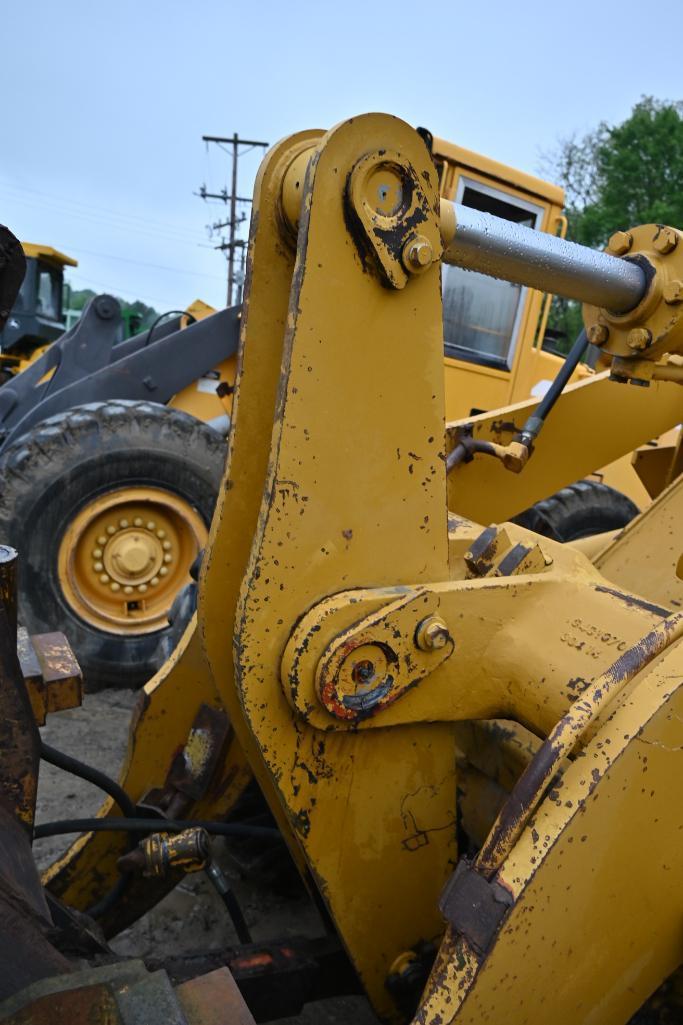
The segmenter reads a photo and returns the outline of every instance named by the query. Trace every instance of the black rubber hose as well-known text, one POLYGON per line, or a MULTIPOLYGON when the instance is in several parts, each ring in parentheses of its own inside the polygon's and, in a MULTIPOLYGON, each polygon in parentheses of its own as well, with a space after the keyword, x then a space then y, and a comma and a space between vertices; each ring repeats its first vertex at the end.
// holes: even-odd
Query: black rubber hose
POLYGON ((521 431, 519 440, 528 447, 533 442, 540 432, 546 419, 579 363, 588 345, 588 339, 584 328, 579 334, 559 371, 539 404, 532 415, 528 418, 521 431))
POLYGON ((148 330, 146 339, 142 348, 146 348, 151 342, 155 330, 161 321, 170 316, 177 315, 185 316, 189 319, 189 323, 196 323, 197 319, 194 315, 186 311, 176 310, 172 310, 161 314, 157 317, 148 330))
MULTIPOLYGON (((114 799, 123 814, 131 818, 136 818, 136 806, 119 784, 104 773, 52 747, 41 740, 40 754, 42 759, 52 765, 95 785, 114 799)), ((131 885, 131 876, 122 874, 109 892, 95 904, 86 909, 86 913, 96 919, 100 917, 118 902, 131 885)), ((130 835, 129 850, 136 846, 136 840, 130 835)))
POLYGON ((131 886, 133 881, 133 876, 128 873, 126 874, 121 874, 111 889, 98 901, 86 909, 85 913, 95 919, 100 918, 107 912, 117 904, 131 886))
POLYGON ((243 825, 239 823, 227 823, 208 820, 169 820, 162 818, 143 818, 127 817, 105 818, 94 817, 79 819, 69 819, 39 824, 34 828, 34 839, 40 839, 52 836, 74 833, 118 831, 147 833, 162 832, 179 832, 189 828, 200 827, 206 829, 210 834, 231 837, 247 837, 267 839, 279 839, 281 835, 276 828, 243 825))
MULTIPOLYGON (((529 449, 542 430, 546 419, 576 368, 588 345, 587 333, 582 329, 555 378, 533 414, 529 416, 515 440, 520 442, 529 449)), ((466 436, 461 438, 448 455, 446 461, 447 474, 455 467, 464 462, 470 462, 476 453, 496 455, 492 445, 486 441, 466 436)))
POLYGON ((106 774, 52 747, 41 740, 40 751, 41 758, 50 764, 95 785, 114 799, 124 816, 132 819, 136 817, 136 808, 134 803, 119 784, 106 774))

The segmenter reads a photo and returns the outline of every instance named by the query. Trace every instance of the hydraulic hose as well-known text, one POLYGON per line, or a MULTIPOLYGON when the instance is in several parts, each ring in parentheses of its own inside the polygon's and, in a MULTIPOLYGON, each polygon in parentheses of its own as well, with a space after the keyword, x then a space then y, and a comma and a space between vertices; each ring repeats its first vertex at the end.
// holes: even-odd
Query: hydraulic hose
POLYGON ((113 798, 124 815, 131 819, 136 818, 136 811, 135 804, 120 785, 110 777, 101 771, 85 764, 77 759, 52 747, 41 740, 40 755, 42 759, 52 765, 93 784, 113 798))
POLYGON ((463 462, 469 462, 477 453, 491 455, 505 462, 515 444, 522 457, 515 469, 523 468, 530 455, 533 443, 540 433, 547 418, 581 359, 588 345, 586 331, 582 330, 545 395, 533 413, 527 419, 518 435, 515 436, 514 445, 507 446, 465 435, 460 438, 445 460, 447 473, 463 462))
POLYGON ((171 820, 157 818, 115 817, 117 818, 93 817, 78 819, 66 819, 37 825, 34 830, 34 839, 72 833, 117 831, 146 833, 167 832, 181 832, 186 829, 198 827, 204 828, 209 834, 230 837, 246 837, 268 839, 277 839, 281 836, 277 828, 269 827, 248 826, 238 823, 230 823, 202 820, 171 820))
POLYGON ((548 415, 552 409, 578 365, 588 346, 588 339, 584 328, 582 329, 559 371, 533 414, 529 416, 521 430, 519 440, 528 447, 538 436, 548 415))

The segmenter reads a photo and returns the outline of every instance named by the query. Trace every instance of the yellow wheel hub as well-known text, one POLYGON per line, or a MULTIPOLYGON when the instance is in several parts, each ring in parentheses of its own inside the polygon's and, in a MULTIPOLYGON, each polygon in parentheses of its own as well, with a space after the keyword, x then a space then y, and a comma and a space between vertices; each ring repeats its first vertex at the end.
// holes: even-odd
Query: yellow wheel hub
POLYGON ((183 499, 171 492, 151 488, 122 488, 95 499, 79 512, 65 533, 58 554, 59 579, 66 600, 81 618, 103 630, 113 633, 148 633, 167 626, 167 614, 177 593, 190 579, 189 570, 200 549, 205 546, 208 532, 199 514, 183 499))

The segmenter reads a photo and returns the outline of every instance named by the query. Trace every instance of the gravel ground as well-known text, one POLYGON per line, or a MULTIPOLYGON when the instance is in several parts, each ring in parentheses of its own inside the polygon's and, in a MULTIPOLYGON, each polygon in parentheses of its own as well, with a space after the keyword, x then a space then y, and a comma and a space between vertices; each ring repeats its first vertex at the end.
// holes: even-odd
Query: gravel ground
MULTIPOLYGON (((110 943, 116 952, 128 956, 161 956, 237 944, 237 937, 221 901, 204 875, 200 873, 190 876, 141 920, 110 943)), ((85 696, 82 708, 50 716, 41 732, 45 741, 116 777, 124 754, 129 718, 136 694, 123 690, 111 690, 85 696)), ((295 934, 309 936, 321 935, 323 931, 319 917, 297 880, 276 890, 241 875, 225 842, 218 842, 216 850, 217 858, 233 886, 255 940, 275 939, 295 934)), ((43 762, 41 768, 36 821, 41 822, 71 817, 86 817, 96 812, 103 798, 97 788, 43 762)), ((375 1025, 377 1021, 364 998, 346 997, 323 1001, 307 1006, 298 1018, 279 1019, 285 1025, 375 1025)), ((34 851, 39 868, 44 868, 69 845, 69 837, 57 837, 36 841, 34 851)))

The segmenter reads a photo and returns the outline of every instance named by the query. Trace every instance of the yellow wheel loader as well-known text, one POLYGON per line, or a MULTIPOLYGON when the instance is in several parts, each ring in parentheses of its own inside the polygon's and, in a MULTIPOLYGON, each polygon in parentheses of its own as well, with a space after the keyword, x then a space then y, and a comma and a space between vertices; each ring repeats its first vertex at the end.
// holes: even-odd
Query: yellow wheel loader
MULTIPOLYGON (((126 341, 117 302, 109 295, 93 299, 79 323, 0 389, 0 540, 23 550, 25 563, 20 583, 22 621, 34 632, 57 626, 69 634, 91 690, 109 684, 140 685, 150 677, 180 636, 193 609, 197 559, 204 546, 225 460, 224 438, 230 422, 239 325, 238 310, 216 312, 201 302, 126 341)), ((544 393, 561 365, 561 358, 543 347, 551 294, 454 266, 443 266, 445 402, 448 418, 465 417, 544 393)), ((564 234, 563 194, 560 188, 421 131, 437 170, 441 196, 550 235, 564 234)), ((615 465, 574 483, 522 512, 520 522, 560 541, 622 528, 651 499, 627 457, 615 465)), ((31 251, 33 279, 53 251, 31 251)), ((590 375, 582 363, 575 376, 590 375)))
POLYGON ((200 575, 198 611, 173 656, 140 694, 120 782, 42 743, 35 722, 79 699, 62 639, 61 678, 42 638, 31 641, 44 660, 35 666, 23 638, 14 656, 14 552, 0 558, 3 747, 0 764, 2 867, 0 1022, 239 1023, 272 1020, 323 994, 362 991, 381 1021, 422 1025, 620 1025, 681 1020, 683 821, 683 634, 680 512, 683 492, 677 451, 668 469, 670 484, 622 533, 593 556, 509 522, 521 509, 679 424, 682 415, 683 231, 654 223, 630 228, 599 253, 440 197, 435 166, 421 136, 396 117, 372 114, 286 138, 267 153, 256 180, 233 414, 226 469, 200 575), (275 832, 240 817, 240 800, 254 779, 322 917, 319 942, 278 939, 144 963, 119 960, 105 944, 193 870, 205 870, 240 920, 212 854, 211 836, 272 844, 275 832), (582 301, 586 331, 546 396, 452 422, 445 417, 441 271, 451 265, 582 301), (94 781, 110 795, 96 818, 34 823, 39 758, 94 781), (31 837, 83 833, 39 881, 31 862, 31 837), (566 383, 589 338, 610 368, 583 381, 566 383))

